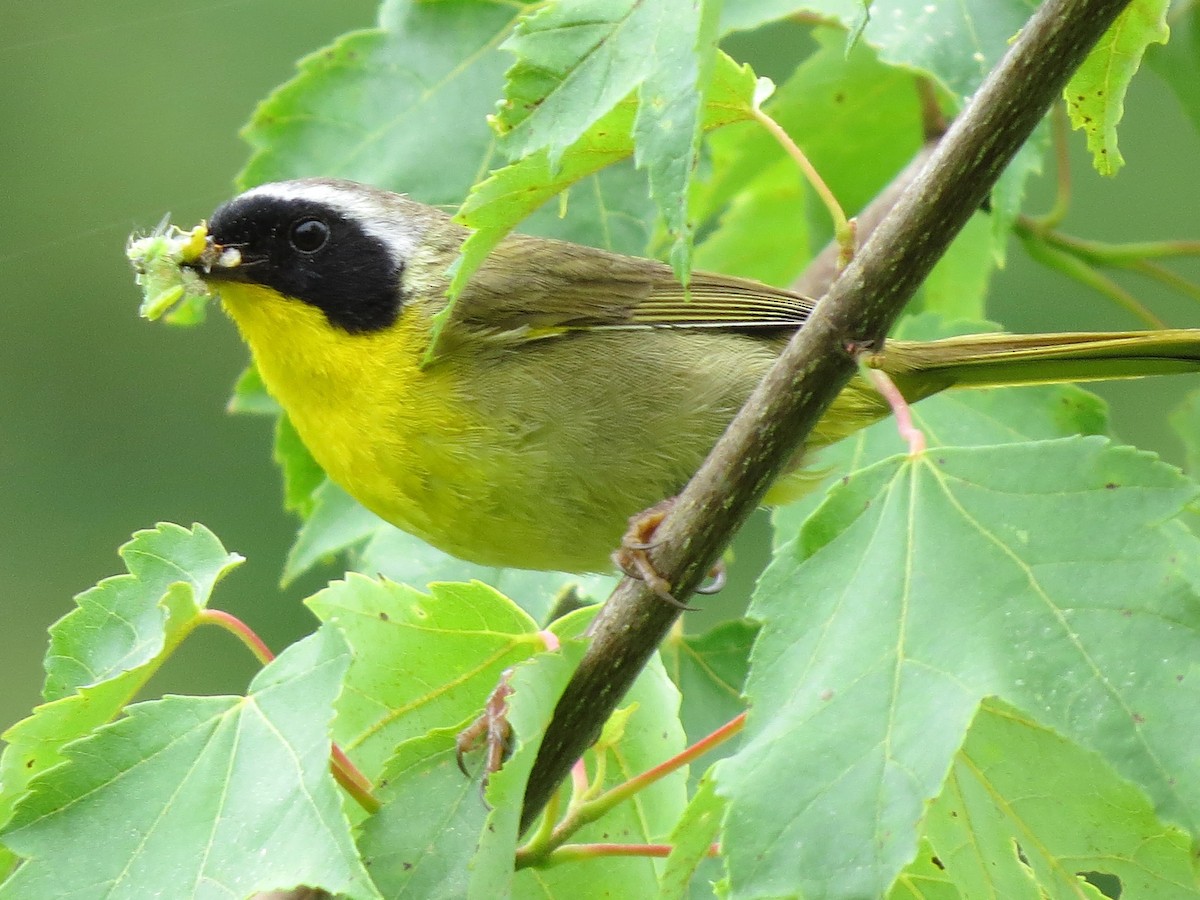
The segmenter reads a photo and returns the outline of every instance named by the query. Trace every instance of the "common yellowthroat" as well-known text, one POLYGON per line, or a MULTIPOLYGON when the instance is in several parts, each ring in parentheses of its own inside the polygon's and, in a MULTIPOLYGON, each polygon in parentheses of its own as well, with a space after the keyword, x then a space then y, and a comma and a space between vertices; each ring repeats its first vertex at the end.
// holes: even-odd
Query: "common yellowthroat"
MULTIPOLYGON (((498 245, 461 295, 430 365, 422 367, 434 314, 445 308, 448 273, 468 232, 434 208, 377 188, 342 180, 308 179, 261 185, 218 207, 207 226, 206 250, 190 264, 205 284, 215 289, 249 346, 263 380, 327 475, 379 516, 460 558, 488 565, 585 572, 606 570, 630 516, 678 492, 813 306, 808 298, 741 278, 695 272, 686 293, 665 264, 552 240, 513 235, 498 245)), ((875 361, 912 401, 954 386, 991 386, 1126 377, 1200 370, 1200 329, 1106 334, 979 335, 928 342, 891 341, 875 361)), ((863 380, 851 381, 811 435, 807 451, 833 442, 888 414, 888 404, 863 380)), ((799 453, 776 495, 804 476, 799 453)))

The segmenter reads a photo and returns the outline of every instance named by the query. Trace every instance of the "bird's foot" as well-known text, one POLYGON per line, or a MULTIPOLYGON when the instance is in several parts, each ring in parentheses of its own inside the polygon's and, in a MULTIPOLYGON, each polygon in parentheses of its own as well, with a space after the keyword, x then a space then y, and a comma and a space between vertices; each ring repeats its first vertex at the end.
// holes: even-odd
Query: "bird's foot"
MULTIPOLYGON (((683 610, 693 610, 697 608, 680 601, 672 594, 670 583, 658 572, 648 554, 657 544, 653 535, 674 503, 674 498, 668 498, 630 518, 629 527, 622 539, 620 547, 612 556, 614 563, 627 576, 641 580, 659 597, 671 605, 683 610)), ((726 582, 726 570, 723 562, 718 561, 709 573, 712 583, 696 589, 697 594, 715 594, 723 588, 726 582)))
POLYGON ((470 725, 456 736, 456 761, 464 775, 470 775, 464 763, 464 756, 484 745, 485 750, 481 789, 485 789, 491 774, 498 771, 511 752, 512 730, 507 718, 508 709, 507 698, 514 692, 509 683, 512 673, 512 668, 503 672, 497 685, 486 701, 483 713, 470 725))

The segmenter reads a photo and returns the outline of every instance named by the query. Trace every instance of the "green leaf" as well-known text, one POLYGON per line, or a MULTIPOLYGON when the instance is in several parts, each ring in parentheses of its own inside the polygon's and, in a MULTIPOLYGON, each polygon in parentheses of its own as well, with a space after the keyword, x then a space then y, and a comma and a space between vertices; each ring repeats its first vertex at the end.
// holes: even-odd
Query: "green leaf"
MULTIPOLYGON (((656 658, 650 661, 623 702, 627 716, 619 742, 604 749, 605 788, 611 788, 683 751, 686 742, 678 717, 679 695, 656 658)), ((629 897, 654 897, 662 861, 633 857, 607 857, 601 866, 595 860, 554 866, 543 870, 521 870, 514 881, 514 896, 540 896, 543 890, 549 896, 567 898, 598 896, 629 897)), ((641 843, 666 841, 687 805, 685 770, 677 770, 576 832, 571 842, 641 843)), ((595 751, 584 756, 590 778, 596 778, 598 764, 595 751)), ((498 816, 511 794, 493 795, 489 790, 489 800, 495 805, 498 816)))
POLYGON ((915 301, 908 308, 910 312, 926 311, 937 313, 949 320, 964 319, 982 319, 985 314, 985 304, 990 278, 995 268, 999 249, 1007 242, 1008 234, 997 235, 984 214, 978 213, 970 219, 926 278, 915 301))
POLYGON ((306 603, 322 621, 335 623, 344 634, 355 656, 346 680, 347 690, 339 702, 334 737, 369 779, 376 777, 398 744, 440 728, 450 728, 476 715, 504 670, 539 651, 544 645, 533 620, 503 595, 483 584, 433 584, 428 594, 388 581, 371 579, 353 573, 310 598, 306 603))
MULTIPOLYGON (((616 743, 604 748, 606 759, 606 787, 613 787, 652 768, 683 751, 688 743, 679 717, 680 693, 667 675, 657 654, 646 666, 624 700, 622 709, 631 710, 616 743)), ((681 768, 655 782, 596 822, 577 832, 579 841, 651 842, 667 840, 687 805, 686 768, 681 768)), ((589 771, 595 774, 594 766, 588 765, 589 771)))
POLYGON ((363 823, 358 844, 364 862, 384 896, 443 897, 462 896, 465 892, 471 858, 488 813, 477 781, 460 773, 455 758, 455 737, 460 728, 439 729, 401 743, 383 769, 376 795, 383 807, 363 823))
MULTIPOLYGON (((696 96, 702 86, 700 57, 712 54, 716 23, 706 23, 719 4, 694 4, 680 0, 580 0, 545 4, 520 22, 503 47, 517 56, 506 77, 505 99, 495 120, 505 148, 514 159, 547 149, 553 167, 564 150, 576 142, 595 122, 636 90, 643 107, 660 107, 678 99, 665 91, 696 96)), ((698 103, 692 103, 681 119, 672 123, 689 145, 698 127, 698 103)))
MULTIPOLYGON (((548 884, 539 884, 540 890, 530 890, 544 878, 554 881, 553 871, 514 873, 514 855, 518 841, 519 819, 526 785, 544 734, 560 697, 583 654, 584 646, 577 640, 566 640, 559 651, 540 655, 529 664, 517 667, 510 682, 513 691, 509 703, 508 721, 513 730, 513 753, 502 769, 490 777, 486 799, 492 808, 478 841, 478 849, 471 868, 467 898, 492 898, 498 887, 512 885, 515 896, 557 896, 548 884)), ((555 627, 560 636, 574 631, 573 623, 569 628, 555 627)), ((603 878, 615 873, 595 873, 590 874, 603 878)))
POLYGON ((326 480, 313 491, 309 516, 303 524, 286 560, 282 581, 285 587, 320 563, 331 560, 337 555, 362 544, 383 528, 391 528, 374 514, 364 508, 333 482, 326 480))
POLYGON ((786 18, 803 10, 805 5, 803 0, 738 0, 723 4, 721 13, 720 28, 723 34, 733 31, 751 30, 770 22, 786 18))
MULTIPOLYGON (((465 284, 470 273, 474 271, 491 250, 516 224, 572 185, 629 156, 633 150, 630 137, 633 109, 632 104, 622 104, 602 119, 565 153, 557 166, 552 168, 546 153, 537 153, 495 171, 474 185, 456 216, 457 221, 475 230, 462 249, 463 262, 455 274, 456 281, 465 284)), ((639 227, 623 239, 609 235, 607 240, 596 241, 599 245, 627 252, 644 251, 649 232, 639 227)))
MULTIPOLYGON (((1038 5, 1037 0, 967 0, 958 4, 926 4, 917 0, 896 0, 890 4, 875 2, 871 7, 871 17, 864 31, 864 40, 877 49, 881 60, 891 65, 929 73, 963 101, 970 97, 1005 53, 1038 5), (930 35, 936 35, 938 40, 930 40, 930 35)), ((813 7, 838 6, 837 0, 809 5, 813 7)), ((853 16, 858 17, 859 9, 854 7, 853 16)))
MULTIPOLYGON (((946 873, 944 863, 940 860, 927 840, 922 840, 915 859, 899 876, 888 896, 888 900, 962 900, 962 895, 946 873)), ((1007 896, 1004 900, 1017 900, 1007 896)))
POLYGON ((1170 15, 1170 40, 1166 43, 1148 47, 1145 61, 1164 81, 1176 96, 1184 113, 1196 130, 1200 132, 1200 12, 1194 4, 1177 5, 1170 15))
POLYGON ((925 829, 945 870, 964 896, 1026 897, 1080 897, 1082 875, 1097 884, 1103 875, 1118 885, 1124 897, 1200 897, 1190 838, 1177 828, 1160 823, 1145 795, 1115 774, 1105 762, 1001 703, 988 702, 982 706, 954 763, 941 796, 931 806, 925 829))
MULTIPOLYGON (((401 192, 432 205, 458 206, 493 160, 495 136, 486 123, 496 98, 500 96, 511 57, 498 48, 518 19, 523 8, 471 0, 445 0, 435 3, 388 0, 382 5, 379 28, 350 34, 300 62, 300 73, 261 104, 244 134, 256 151, 238 181, 243 185, 315 175, 345 177, 401 192)), ((623 252, 643 252, 649 240, 648 213, 653 207, 642 176, 633 173, 631 164, 606 171, 577 195, 569 221, 549 210, 526 224, 530 232, 607 247, 623 252)), ((510 227, 543 201, 537 200, 511 219, 510 227)))
POLYGON ((118 551, 130 573, 109 578, 75 598, 78 607, 50 627, 50 648, 45 661, 47 675, 42 695, 48 700, 60 699, 84 687, 108 681, 159 658, 168 643, 178 641, 206 603, 216 582, 243 558, 227 552, 213 533, 198 523, 190 530, 165 522, 153 529, 140 531, 118 551))
POLYGON ((714 781, 710 771, 701 778, 697 789, 671 835, 671 849, 659 882, 660 900, 683 900, 689 896, 689 886, 697 870, 708 856, 708 852, 718 833, 726 805, 724 799, 716 794, 714 781))
MULTIPOLYGON (((470 716, 456 726, 405 741, 384 767, 379 794, 384 809, 364 823, 362 846, 373 875, 388 896, 493 896, 511 883, 514 896, 650 896, 654 891, 656 864, 646 859, 615 859, 598 868, 593 862, 559 865, 547 870, 514 872, 518 820, 528 775, 559 696, 581 658, 585 645, 576 638, 590 620, 593 611, 581 611, 554 624, 562 646, 514 665, 506 679, 513 692, 507 699, 507 719, 513 730, 513 753, 501 770, 490 777, 485 803, 476 781, 464 778, 453 761, 454 734, 479 711, 496 678, 474 700, 470 716)), ((617 743, 604 748, 608 787, 681 751, 684 741, 677 719, 678 696, 659 665, 651 664, 632 689, 617 743)), ((678 771, 578 833, 578 840, 646 841, 664 838, 686 804, 683 773, 678 771)), ((452 665, 438 661, 420 675, 436 682, 452 665)), ((482 586, 446 585, 444 589, 483 591, 482 586)), ((469 697, 471 685, 455 685, 449 689, 469 697)), ((595 748, 587 755, 589 771, 596 772, 595 748)), ((364 682, 351 671, 351 693, 364 682)), ((467 763, 477 765, 478 756, 471 754, 467 763)))
POLYGON ((33 777, 62 761, 62 747, 112 719, 159 668, 175 646, 191 631, 216 582, 242 558, 226 551, 217 538, 201 524, 189 530, 165 522, 154 529, 137 532, 119 551, 130 573, 109 578, 76 597, 77 608, 52 625, 44 694, 50 702, 38 707, 32 715, 10 728, 3 736, 8 743, 0 760, 0 822, 6 821, 15 803, 33 777))
MULTIPOLYGON (((881 60, 894 66, 925 72, 940 81, 962 101, 971 96, 1003 55, 1038 5, 1037 0, 968 0, 955 4, 928 3, 917 0, 894 0, 872 3, 870 18, 863 33, 863 39, 877 50, 881 60)), ((861 13, 860 3, 850 3, 849 10, 851 24, 861 13)), ((844 5, 836 0, 805 5, 826 8, 844 5)))
POLYGON ((1043 159, 1050 144, 1050 131, 1044 120, 1022 146, 996 182, 990 194, 990 215, 992 227, 994 261, 997 266, 1004 267, 1008 240, 1013 225, 1021 212, 1029 179, 1043 172, 1043 159))
POLYGON ((130 707, 128 717, 65 749, 68 762, 38 777, 2 837, 6 844, 28 859, 0 889, 0 898, 35 898, 75 896, 239 896, 304 884, 359 898, 379 897, 358 858, 329 768, 330 741, 326 730, 350 655, 334 629, 326 628, 284 652, 255 678, 246 697, 168 698, 130 707))
POLYGON ((8 821, 17 803, 24 795, 32 778, 64 761, 63 747, 113 719, 145 681, 126 684, 131 678, 107 683, 60 700, 38 706, 32 715, 11 726, 2 736, 7 743, 0 761, 0 823, 8 821))
POLYGON ((298 75, 260 105, 243 134, 255 151, 238 182, 244 187, 270 181, 309 176, 346 177, 409 194, 429 204, 458 204, 490 155, 493 139, 485 120, 501 88, 506 60, 495 46, 514 24, 520 10, 504 4, 454 0, 432 3, 389 0, 382 5, 379 27, 346 35, 300 62, 298 75))
POLYGON ((235 384, 233 392, 227 404, 227 412, 238 414, 271 415, 279 415, 282 411, 280 406, 269 394, 256 367, 252 363, 241 374, 235 384))
POLYGON ((564 151, 578 140, 597 121, 639 87, 661 63, 657 57, 657 45, 670 23, 666 22, 667 3, 662 0, 580 0, 574 3, 553 2, 540 6, 521 20, 502 47, 517 57, 505 76, 504 99, 493 122, 502 136, 502 146, 512 159, 518 159, 547 149, 553 169, 564 151))
POLYGON ((1094 47, 1063 90, 1073 128, 1084 130, 1096 170, 1103 175, 1115 175, 1124 162, 1117 146, 1116 127, 1123 115, 1125 94, 1147 48, 1152 43, 1166 43, 1169 32, 1165 21, 1170 0, 1133 0, 1094 47))
MULTIPOLYGON (((474 230, 462 245, 450 287, 450 296, 457 296, 497 244, 523 219, 574 184, 628 157, 633 150, 629 134, 633 110, 630 104, 622 104, 603 118, 552 166, 546 152, 539 152, 494 172, 474 186, 456 216, 456 220, 474 230)), ((610 217, 605 214, 599 217, 585 216, 585 220, 602 226, 605 240, 597 242, 608 248, 633 252, 644 252, 650 234, 644 227, 624 228, 614 234, 607 227, 610 217)), ((603 199, 599 205, 602 212, 611 204, 603 199)), ((437 321, 444 321, 449 311, 442 311, 437 321)), ((621 222, 621 217, 613 217, 613 224, 621 222)))
POLYGON ((363 823, 358 845, 364 862, 382 893, 389 897, 460 897, 466 894, 471 860, 489 812, 476 779, 463 776, 454 758, 457 728, 439 729, 401 743, 383 769, 376 796, 383 804, 381 809, 363 823))
MULTIPOLYGON (((361 848, 377 882, 388 896, 453 897, 505 894, 513 878, 519 816, 527 779, 546 727, 560 696, 586 648, 577 637, 592 616, 586 612, 561 620, 553 627, 562 642, 557 650, 541 652, 514 665, 503 678, 513 692, 508 697, 506 718, 512 729, 512 752, 501 770, 491 775, 484 800, 478 779, 463 777, 454 758, 455 735, 482 710, 484 697, 500 680, 488 686, 467 718, 457 726, 403 742, 384 768, 379 795, 385 806, 364 824, 361 848)), ((471 754, 467 764, 475 764, 479 757, 471 754)))
POLYGON ((601 121, 607 120, 600 133, 629 133, 609 116, 623 102, 628 106, 635 91, 637 97, 631 137, 637 165, 647 171, 651 193, 673 238, 671 257, 678 278, 686 283, 691 257, 691 229, 688 213, 688 192, 699 151, 708 82, 716 53, 716 0, 587 0, 569 3, 548 3, 522 21, 504 46, 518 58, 508 73, 504 100, 495 121, 503 146, 515 161, 542 152, 536 159, 547 168, 543 181, 554 181, 566 153, 577 148, 601 121))
MULTIPOLYGON (((895 67, 927 73, 940 81, 961 99, 968 98, 1007 49, 1011 39, 1019 32, 1037 5, 1036 0, 965 0, 952 4, 923 2, 919 0, 873 0, 865 27, 861 28, 862 41, 876 49, 881 60, 895 67)), ((722 30, 743 29, 799 13, 812 13, 838 22, 853 33, 863 24, 864 0, 741 0, 727 4, 722 22, 722 30)))
POLYGON ((378 575, 418 587, 441 581, 480 581, 507 595, 535 620, 545 623, 548 615, 564 590, 574 590, 582 603, 600 602, 610 594, 617 580, 613 575, 582 575, 558 572, 489 567, 459 560, 396 528, 386 526, 375 531, 361 551, 352 554, 351 567, 360 573, 378 575))
POLYGON ((280 414, 276 421, 273 457, 281 470, 283 478, 285 507, 305 519, 311 517, 317 505, 316 493, 328 480, 323 470, 305 446, 286 414, 280 414))
MULTIPOLYGON (((786 130, 813 163, 849 216, 859 212, 909 161, 922 142, 920 107, 911 74, 881 64, 870 49, 859 45, 846 54, 843 32, 821 27, 812 33, 820 48, 797 68, 764 105, 764 110, 786 130)), ((712 135, 713 175, 709 182, 700 186, 696 203, 698 220, 710 221, 746 191, 765 193, 785 180, 779 166, 795 166, 774 138, 757 123, 733 124, 712 135)), ((797 245, 788 258, 806 261, 805 231, 791 235, 797 245)))
POLYGON ((384 769, 379 796, 385 806, 364 824, 360 847, 375 879, 387 896, 462 897, 490 891, 493 896, 513 880, 518 821, 525 784, 544 731, 559 696, 584 651, 581 641, 565 640, 559 650, 541 653, 517 665, 506 680, 514 692, 508 697, 507 719, 513 730, 513 752, 501 770, 490 777, 486 802, 478 778, 464 777, 455 760, 455 734, 471 720, 402 743, 384 769))
POLYGON ((1183 443, 1185 454, 1184 470, 1194 477, 1200 474, 1200 390, 1195 390, 1186 395, 1169 416, 1171 426, 1183 443))
POLYGON ((718 767, 720 791, 731 800, 726 836, 735 895, 803 888, 817 895, 882 895, 915 853, 923 804, 936 795, 982 697, 996 695, 1106 758, 1119 772, 1149 793, 1161 815, 1196 829, 1200 785, 1188 736, 1200 727, 1198 687, 1185 677, 1200 652, 1200 604, 1176 561, 1183 540, 1194 559, 1200 543, 1165 526, 1200 489, 1148 455, 1091 437, 994 447, 946 448, 876 464, 836 487, 792 543, 781 548, 757 590, 751 614, 763 622, 747 687, 752 709, 741 752, 718 767), (799 786, 782 795, 779 783, 799 786))
MULTIPOLYGON (((1107 406, 1096 395, 1072 385, 988 389, 950 390, 917 403, 913 408, 914 422, 922 430, 930 447, 974 446, 1056 438, 1077 434, 1107 434, 1107 406)), ((845 475, 900 452, 904 447, 893 420, 888 418, 814 455, 808 464, 821 478, 805 497, 773 510, 777 546, 791 540, 824 496, 826 490, 845 475)), ((946 322, 936 315, 921 314, 902 320, 896 336, 911 339, 933 339, 990 329, 985 322, 946 322)))
MULTIPOLYGON (((712 733, 745 710, 742 691, 749 664, 749 654, 758 630, 756 624, 743 620, 735 620, 719 624, 699 637, 673 630, 664 641, 660 651, 666 669, 683 696, 681 714, 689 743, 694 743, 712 733)), ((713 753, 731 752, 727 743, 713 753)))
POLYGON ((326 479, 313 494, 314 504, 310 517, 303 525, 285 566, 284 583, 289 583, 321 563, 330 561, 340 554, 347 554, 346 569, 370 576, 380 576, 419 588, 438 581, 482 581, 515 598, 521 607, 538 620, 544 619, 561 592, 568 586, 574 587, 585 600, 598 601, 609 595, 616 579, 606 575, 582 575, 481 566, 460 560, 385 522, 364 508, 335 484, 326 479))
POLYGON ((647 169, 650 188, 673 241, 669 257, 677 278, 686 285, 691 268, 693 235, 689 212, 689 191, 699 155, 704 101, 716 54, 716 24, 722 0, 661 0, 662 10, 661 28, 655 50, 661 57, 639 90, 639 106, 634 128, 637 166, 647 169))
MULTIPOLYGON (((630 156, 635 151, 634 134, 640 120, 639 106, 632 99, 620 102, 583 133, 553 161, 547 150, 538 151, 496 171, 474 186, 455 219, 475 230, 462 247, 460 260, 451 284, 451 295, 458 294, 491 250, 526 216, 575 183, 630 156)), ((723 54, 718 54, 704 104, 702 126, 707 131, 749 118, 755 81, 749 67, 739 66, 723 54)), ((635 234, 639 243, 624 241, 614 244, 612 227, 621 220, 606 213, 600 216, 584 215, 583 222, 593 221, 600 226, 594 233, 571 238, 628 253, 644 253, 649 236, 644 230, 635 234)), ((619 169, 605 172, 606 180, 622 177, 619 169)))
POLYGON ((756 279, 764 283, 780 286, 791 284, 801 272, 810 255, 810 228, 808 218, 808 196, 802 174, 790 158, 780 158, 734 196, 695 251, 696 268, 756 279))

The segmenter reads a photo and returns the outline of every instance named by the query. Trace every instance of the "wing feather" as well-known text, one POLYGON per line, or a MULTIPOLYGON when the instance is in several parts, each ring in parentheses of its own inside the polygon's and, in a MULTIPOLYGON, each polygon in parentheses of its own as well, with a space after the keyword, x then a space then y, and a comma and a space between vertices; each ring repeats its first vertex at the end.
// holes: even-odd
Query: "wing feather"
POLYGON ((793 292, 737 277, 695 271, 686 290, 677 281, 671 268, 661 262, 624 256, 575 244, 513 235, 499 245, 462 294, 454 318, 466 328, 530 339, 578 331, 651 328, 725 328, 739 331, 796 329, 807 319, 814 302, 793 292))

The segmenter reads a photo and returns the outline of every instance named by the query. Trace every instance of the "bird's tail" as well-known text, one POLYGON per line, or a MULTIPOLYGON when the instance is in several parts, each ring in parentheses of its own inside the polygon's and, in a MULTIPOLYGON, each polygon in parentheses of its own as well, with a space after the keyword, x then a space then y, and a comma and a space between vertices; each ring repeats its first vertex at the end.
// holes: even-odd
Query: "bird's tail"
POLYGON ((1200 329, 1175 329, 1154 331, 1103 333, 1092 332, 1020 335, 1002 334, 979 334, 926 342, 891 341, 869 364, 884 370, 902 387, 909 382, 917 389, 914 399, 953 386, 989 387, 1116 379, 1200 371, 1200 329), (933 389, 922 393, 922 383, 928 384, 933 389))
MULTIPOLYGON (((1020 335, 996 333, 961 336, 934 341, 888 341, 883 351, 868 360, 868 365, 888 373, 908 401, 915 402, 952 387, 994 387, 1119 379, 1200 371, 1200 328, 1151 331, 1103 333, 1093 332, 1020 335)), ((813 448, 830 444, 882 418, 891 411, 885 400, 863 378, 854 378, 813 431, 808 445, 813 448)))

